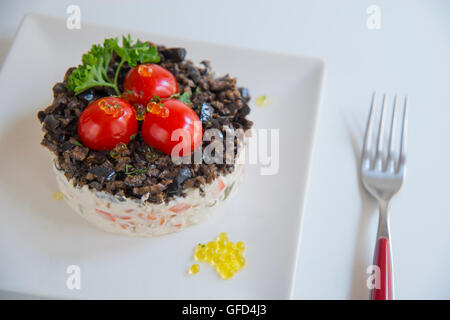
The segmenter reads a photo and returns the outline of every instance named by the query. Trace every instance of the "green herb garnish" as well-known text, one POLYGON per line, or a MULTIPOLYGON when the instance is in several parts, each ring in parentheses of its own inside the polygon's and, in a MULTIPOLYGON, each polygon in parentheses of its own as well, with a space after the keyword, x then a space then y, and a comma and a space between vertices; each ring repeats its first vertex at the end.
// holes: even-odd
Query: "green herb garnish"
POLYGON ((181 101, 186 104, 190 105, 191 104, 190 95, 192 95, 188 92, 184 92, 183 94, 177 93, 170 96, 169 99, 177 99, 181 101))
POLYGON ((128 63, 129 67, 134 67, 140 63, 156 63, 160 61, 156 46, 152 48, 148 42, 142 42, 138 40, 134 44, 129 34, 128 37, 122 37, 122 45, 119 45, 118 38, 105 39, 103 45, 97 44, 92 46, 89 52, 85 53, 82 57, 82 65, 79 65, 68 78, 67 88, 74 91, 76 95, 84 91, 93 87, 102 86, 111 87, 115 90, 116 94, 120 96, 120 92, 117 83, 120 70, 124 63, 128 63), (113 81, 108 77, 107 72, 114 51, 121 59, 117 68, 116 68, 113 81))
POLYGON ((133 141, 137 136, 137 134, 132 134, 130 137, 130 141, 133 141))
POLYGON ((126 164, 125 169, 125 174, 128 175, 133 175, 143 173, 147 173, 148 171, 148 169, 134 169, 132 165, 128 164, 126 164))
POLYGON ((190 93, 186 92, 184 92, 178 99, 184 103, 190 105, 191 103, 190 97, 190 93))
POLYGON ((73 138, 72 137, 71 142, 72 144, 80 147, 84 147, 80 142, 73 138))

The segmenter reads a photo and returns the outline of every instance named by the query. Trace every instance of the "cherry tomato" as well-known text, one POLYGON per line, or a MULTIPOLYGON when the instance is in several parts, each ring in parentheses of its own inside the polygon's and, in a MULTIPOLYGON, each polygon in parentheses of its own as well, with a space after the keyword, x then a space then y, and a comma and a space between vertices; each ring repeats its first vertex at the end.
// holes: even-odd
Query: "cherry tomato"
POLYGON ((108 150, 113 149, 119 142, 127 143, 130 141, 130 137, 138 132, 138 124, 133 107, 126 101, 120 98, 114 97, 105 97, 97 100, 88 105, 81 115, 78 122, 78 134, 80 139, 83 144, 91 149, 98 150, 108 150))
POLYGON ((196 113, 188 106, 179 100, 175 99, 162 100, 162 104, 150 102, 147 107, 148 112, 144 120, 141 130, 141 134, 145 142, 152 147, 169 155, 171 155, 174 147, 177 146, 178 151, 174 150, 176 156, 186 156, 192 153, 202 143, 202 125, 196 113), (176 141, 172 141, 172 133, 173 137, 176 141), (176 130, 181 128, 181 131, 176 130))
POLYGON ((124 81, 124 91, 122 97, 134 104, 147 104, 155 95, 161 98, 167 98, 178 92, 178 84, 174 75, 166 69, 156 64, 141 64, 131 69, 127 74, 124 81))

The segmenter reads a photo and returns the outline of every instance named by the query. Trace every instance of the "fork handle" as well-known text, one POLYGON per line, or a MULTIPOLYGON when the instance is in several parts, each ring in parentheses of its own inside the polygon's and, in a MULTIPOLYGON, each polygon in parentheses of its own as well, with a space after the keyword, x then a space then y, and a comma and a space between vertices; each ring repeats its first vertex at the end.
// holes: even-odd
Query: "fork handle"
POLYGON ((391 247, 389 239, 385 237, 380 237, 377 241, 375 252, 374 263, 378 267, 380 272, 379 275, 380 279, 379 284, 379 288, 372 289, 371 296, 371 300, 393 300, 393 287, 392 270, 391 251, 391 247))

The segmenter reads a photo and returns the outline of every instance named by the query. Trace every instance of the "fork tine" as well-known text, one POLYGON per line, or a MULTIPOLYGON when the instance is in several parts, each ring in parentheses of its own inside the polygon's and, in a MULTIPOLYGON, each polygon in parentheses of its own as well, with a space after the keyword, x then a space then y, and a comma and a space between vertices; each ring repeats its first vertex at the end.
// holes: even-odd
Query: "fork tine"
POLYGON ((383 153, 382 155, 383 147, 383 130, 384 126, 385 110, 386 94, 384 94, 383 98, 381 116, 379 124, 377 140, 377 146, 375 160, 375 169, 382 170, 383 170, 383 153))
POLYGON ((368 119, 367 122, 364 140, 362 152, 362 166, 366 167, 370 167, 370 154, 371 148, 372 132, 374 108, 375 103, 376 99, 376 92, 373 92, 371 106, 368 119))
POLYGON ((395 94, 391 122, 390 133, 389 137, 388 148, 387 166, 387 171, 392 172, 395 170, 395 163, 396 163, 394 155, 395 151, 394 143, 393 142, 395 138, 396 134, 395 126, 396 122, 396 113, 398 98, 395 94))
POLYGON ((405 97, 403 113, 402 126, 401 142, 400 146, 399 161, 399 170, 397 171, 403 171, 404 166, 406 159, 407 136, 407 123, 408 103, 408 98, 407 96, 405 97))

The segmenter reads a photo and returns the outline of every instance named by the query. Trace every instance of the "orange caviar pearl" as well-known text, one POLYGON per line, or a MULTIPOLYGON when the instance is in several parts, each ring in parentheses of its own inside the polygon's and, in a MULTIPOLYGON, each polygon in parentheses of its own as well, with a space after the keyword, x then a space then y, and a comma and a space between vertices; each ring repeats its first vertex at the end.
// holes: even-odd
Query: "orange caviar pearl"
POLYGON ((127 145, 125 143, 121 142, 119 143, 118 143, 115 149, 120 153, 122 153, 127 150, 127 145))
POLYGON ((147 106, 147 111, 151 113, 156 115, 160 115, 163 118, 165 118, 169 116, 169 109, 165 107, 160 104, 154 102, 150 102, 147 106))
POLYGON ((145 118, 146 112, 145 107, 139 104, 137 105, 135 105, 135 109, 136 119, 139 120, 144 120, 145 118))
POLYGON ((139 75, 140 75, 144 77, 151 77, 153 69, 148 65, 142 64, 143 65, 139 65, 138 70, 139 75))
POLYGON ((113 115, 114 118, 117 118, 123 115, 124 112, 122 107, 120 105, 116 104, 114 106, 108 103, 105 99, 101 99, 98 103, 99 106, 101 110, 103 110, 106 114, 111 115, 113 115))

